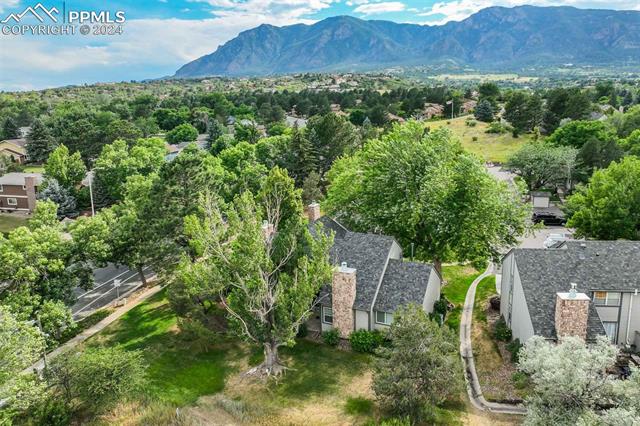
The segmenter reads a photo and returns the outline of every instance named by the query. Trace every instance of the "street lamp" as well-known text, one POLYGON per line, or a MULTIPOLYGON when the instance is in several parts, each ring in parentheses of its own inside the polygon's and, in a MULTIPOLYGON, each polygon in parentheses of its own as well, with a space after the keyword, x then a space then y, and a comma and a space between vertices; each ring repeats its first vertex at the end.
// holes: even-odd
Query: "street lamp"
POLYGON ((89 181, 89 185, 90 197, 91 207, 92 217, 95 216, 95 212, 93 195, 92 186, 93 176, 93 172, 92 170, 88 172, 89 181))

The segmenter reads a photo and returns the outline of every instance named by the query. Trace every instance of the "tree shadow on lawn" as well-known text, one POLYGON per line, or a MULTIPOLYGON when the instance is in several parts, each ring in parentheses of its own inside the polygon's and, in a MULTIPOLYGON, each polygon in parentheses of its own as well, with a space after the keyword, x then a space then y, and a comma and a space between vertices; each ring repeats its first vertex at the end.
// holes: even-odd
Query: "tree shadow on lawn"
POLYGON ((299 338, 294 348, 281 348, 281 357, 286 366, 290 368, 278 382, 271 385, 270 389, 273 393, 281 398, 302 400, 315 395, 325 395, 333 390, 337 390, 345 380, 362 374, 369 368, 371 356, 343 351, 299 338))

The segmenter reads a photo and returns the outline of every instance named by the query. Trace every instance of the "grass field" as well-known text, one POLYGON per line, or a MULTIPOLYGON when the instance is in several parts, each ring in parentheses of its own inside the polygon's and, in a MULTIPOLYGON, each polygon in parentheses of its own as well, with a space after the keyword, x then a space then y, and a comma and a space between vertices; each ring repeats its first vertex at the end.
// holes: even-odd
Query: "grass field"
POLYGON ((28 219, 26 216, 15 214, 4 214, 0 213, 0 233, 6 234, 16 228, 20 226, 26 225, 28 219))
POLYGON ((459 330, 460 318, 466 294, 469 286, 480 273, 472 266, 464 265, 443 266, 443 275, 447 283, 442 289, 442 292, 448 301, 455 305, 455 308, 447 314, 446 323, 455 330, 459 330))
MULTIPOLYGON (((144 394, 103 415, 94 424, 173 424, 176 408, 181 407, 183 414, 198 419, 220 419, 223 423, 276 424, 363 424, 377 421, 381 415, 375 404, 371 386, 371 356, 344 351, 304 339, 298 340, 294 348, 281 348, 281 358, 290 369, 276 382, 258 382, 244 377, 242 373, 262 360, 261 350, 220 333, 206 346, 186 339, 177 327, 177 320, 162 292, 130 311, 98 335, 90 339, 86 344, 93 346, 119 345, 128 350, 141 349, 148 364, 149 383, 144 394)), ((461 403, 446 409, 438 409, 435 415, 435 424, 460 424, 459 418, 466 407, 461 403)))
POLYGON ((26 173, 44 173, 44 166, 40 165, 31 165, 29 166, 25 166, 23 171, 26 173))
POLYGON ((488 127, 487 123, 476 121, 476 125, 472 127, 465 124, 466 119, 474 117, 470 115, 468 116, 458 117, 451 120, 440 120, 427 122, 427 125, 432 129, 443 127, 447 127, 460 139, 462 144, 465 149, 477 155, 485 161, 498 162, 505 162, 509 156, 519 149, 522 145, 531 139, 530 135, 522 135, 514 139, 511 133, 497 134, 490 134, 485 132, 488 127), (476 142, 472 139, 476 137, 476 142))

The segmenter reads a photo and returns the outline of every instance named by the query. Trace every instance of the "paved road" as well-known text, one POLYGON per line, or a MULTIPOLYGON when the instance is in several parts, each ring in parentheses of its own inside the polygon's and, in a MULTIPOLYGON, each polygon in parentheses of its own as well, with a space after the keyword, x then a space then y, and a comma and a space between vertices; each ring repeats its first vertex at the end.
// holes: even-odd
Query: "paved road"
MULTIPOLYGON (((88 315, 96 310, 106 306, 119 297, 123 297, 137 288, 141 285, 137 272, 123 266, 110 265, 94 271, 94 277, 95 285, 89 292, 79 288, 75 290, 77 301, 71 308, 74 319, 79 319, 88 315), (119 288, 114 287, 114 283, 117 278, 121 283, 119 288)), ((150 278, 152 274, 151 268, 144 268, 146 278, 150 278)))
POLYGON ((480 281, 493 273, 493 264, 490 263, 486 270, 472 282, 468 290, 465 299, 460 325, 460 351, 465 371, 465 377, 467 384, 467 389, 469 398, 473 406, 478 409, 484 411, 488 411, 497 413, 521 415, 526 414, 526 409, 520 405, 495 403, 487 401, 483 396, 480 384, 477 376, 471 342, 471 332, 472 320, 476 288, 480 281))

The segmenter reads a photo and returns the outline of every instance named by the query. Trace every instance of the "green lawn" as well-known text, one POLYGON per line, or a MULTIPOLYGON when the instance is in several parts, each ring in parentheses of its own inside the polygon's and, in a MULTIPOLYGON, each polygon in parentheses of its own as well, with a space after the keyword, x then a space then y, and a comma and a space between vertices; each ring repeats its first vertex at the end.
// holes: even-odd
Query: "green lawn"
POLYGON ((463 116, 448 120, 439 120, 426 123, 432 129, 440 128, 444 126, 450 129, 455 135, 459 137, 464 148, 468 151, 477 155, 485 161, 500 162, 505 162, 507 158, 521 147, 525 143, 531 139, 530 135, 522 135, 515 139, 510 133, 498 134, 490 134, 485 132, 488 127, 487 123, 476 121, 475 127, 467 126, 464 122, 470 117, 473 119, 473 116, 463 116), (476 142, 472 139, 477 138, 476 142))
MULTIPOLYGON (((298 340, 293 348, 280 348, 281 359, 290 369, 276 382, 251 384, 252 379, 243 379, 241 373, 262 360, 260 348, 245 344, 234 338, 219 333, 209 345, 195 344, 179 332, 176 318, 169 306, 163 291, 130 311, 99 334, 88 340, 87 346, 120 345, 126 349, 141 349, 148 364, 149 384, 137 403, 144 407, 134 413, 121 410, 119 416, 142 416, 141 422, 151 421, 145 411, 156 410, 159 403, 166 413, 175 412, 175 407, 206 407, 207 395, 216 394, 235 404, 242 404, 251 415, 260 417, 260 422, 268 424, 298 423, 304 419, 325 416, 338 422, 350 418, 356 423, 362 420, 372 420, 377 413, 371 408, 374 399, 370 387, 370 368, 371 356, 344 351, 306 340, 298 340)), ((117 410, 105 422, 119 423, 117 410)), ((443 410, 442 415, 454 418, 459 412, 443 410)), ((215 412, 205 412, 206 416, 214 416, 215 412)), ((214 410, 211 403, 207 409, 214 410)))
POLYGON ((469 286, 480 273, 472 266, 464 265, 443 266, 443 278, 448 282, 442 289, 442 293, 448 301, 455 305, 455 308, 447 314, 446 323, 455 330, 459 329, 460 318, 466 294, 469 286))
POLYGON ((474 319, 487 323, 486 313, 484 309, 485 305, 487 304, 488 300, 492 295, 496 294, 495 275, 491 275, 482 279, 478 285, 476 289, 475 299, 474 304, 474 319))
POLYGON ((26 225, 28 219, 26 216, 15 214, 4 214, 0 213, 0 233, 7 234, 14 229, 20 226, 26 225))
POLYGON ((25 166, 23 171, 26 173, 44 173, 44 166, 42 165, 28 165, 30 166, 25 166))

